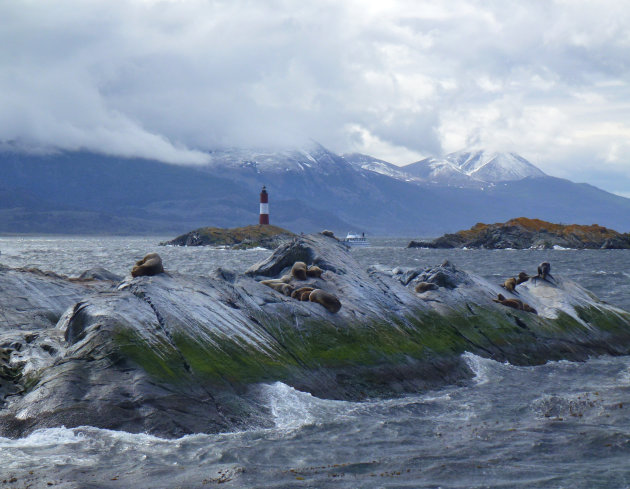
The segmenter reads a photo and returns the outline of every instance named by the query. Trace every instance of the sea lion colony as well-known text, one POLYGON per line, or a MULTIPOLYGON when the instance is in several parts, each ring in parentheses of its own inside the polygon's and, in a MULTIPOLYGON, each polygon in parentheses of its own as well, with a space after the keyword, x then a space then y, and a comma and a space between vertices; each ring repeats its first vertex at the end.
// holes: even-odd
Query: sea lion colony
MULTIPOLYGON (((334 314, 341 309, 341 303, 336 296, 321 289, 309 286, 300 287, 296 289, 290 282, 294 279, 302 281, 312 278, 322 278, 323 269, 315 265, 307 266, 305 262, 298 261, 293 264, 290 274, 286 274, 279 278, 260 281, 261 283, 284 295, 304 302, 308 301, 318 303, 334 314)), ((156 253, 149 253, 142 259, 137 261, 131 272, 133 277, 148 276, 164 273, 161 257, 156 253)), ((516 293, 516 286, 525 282, 530 279, 535 280, 539 278, 547 281, 547 277, 553 278, 550 273, 551 265, 547 262, 543 262, 538 267, 538 275, 531 277, 525 272, 520 272, 517 278, 513 277, 506 279, 502 286, 510 292, 516 293)), ((518 299, 506 299, 502 294, 498 294, 498 298, 493 301, 515 309, 537 314, 537 310, 518 299)), ((429 282, 418 282, 414 288, 415 292, 420 294, 430 290, 439 289, 436 284, 429 282)))
MULTIPOLYGON (((341 307, 341 303, 338 298, 334 295, 321 289, 309 286, 304 286, 297 289, 289 283, 294 279, 302 281, 308 278, 322 278, 323 271, 320 267, 313 265, 307 267, 306 263, 301 262, 295 262, 291 269, 291 273, 285 275, 278 279, 263 280, 260 283, 267 286, 284 295, 304 302, 308 301, 318 303, 324 307, 330 312, 335 313, 339 311, 341 307)), ((150 276, 165 272, 164 271, 161 258, 157 253, 149 253, 142 259, 137 261, 131 272, 133 277, 146 276, 150 276)))
MULTIPOLYGON (((538 276, 531 277, 524 271, 520 272, 517 277, 511 277, 506 280, 500 285, 513 294, 518 294, 515 287, 531 279, 542 278, 546 280, 546 277, 550 277, 550 265, 547 261, 538 265, 538 276)), ((499 303, 505 306, 531 313, 537 314, 536 310, 528 304, 519 299, 507 299, 500 293, 497 299, 493 299, 494 302, 499 303)), ((438 284, 432 282, 422 281, 416 283, 414 289, 415 293, 422 294, 431 290, 435 290, 439 288, 438 284)))
POLYGON ((304 302, 308 301, 318 303, 332 313, 338 312, 341 307, 341 303, 335 295, 318 288, 309 285, 296 288, 289 283, 294 279, 303 281, 309 278, 322 278, 323 270, 319 267, 315 265, 307 266, 305 262, 298 261, 293 264, 290 274, 282 276, 280 279, 271 279, 258 282, 296 300, 304 302))
POLYGON ((504 283, 500 285, 510 292, 517 293, 515 289, 517 285, 519 285, 531 279, 534 280, 540 278, 547 281, 547 277, 553 278, 549 271, 551 267, 549 262, 544 262, 539 265, 537 269, 538 273, 536 276, 529 276, 526 272, 522 271, 518 274, 518 277, 513 277, 506 279, 504 283))
MULTIPOLYGON (((549 262, 542 262, 537 268, 538 275, 530 277, 525 271, 520 272, 517 278, 512 277, 507 279, 502 285, 507 291, 517 294, 515 287, 531 279, 533 281, 540 279, 547 281, 547 277, 554 278, 550 273, 551 266, 549 262)), ((493 299, 493 301, 509 307, 537 314, 537 311, 529 305, 518 299, 506 299, 502 294, 498 294, 497 299, 493 299)))

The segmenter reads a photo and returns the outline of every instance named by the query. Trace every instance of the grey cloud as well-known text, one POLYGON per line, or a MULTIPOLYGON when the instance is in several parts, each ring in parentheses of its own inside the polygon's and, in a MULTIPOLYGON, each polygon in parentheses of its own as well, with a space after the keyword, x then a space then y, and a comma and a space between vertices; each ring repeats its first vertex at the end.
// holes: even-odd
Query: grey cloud
POLYGON ((437 154, 472 145, 519 151, 550 173, 581 172, 582 179, 590 179, 593 160, 599 168, 624 173, 622 142, 630 119, 629 96, 630 11, 623 1, 590 2, 538 1, 389 1, 300 2, 284 1, 67 1, 55 2, 4 2, 0 4, 0 140, 41 147, 93 150, 122 155, 151 157, 174 163, 204 163, 204 150, 232 145, 283 146, 313 138, 339 152, 363 151, 401 163, 412 154, 437 154), (617 123, 622 128, 608 135, 602 129, 617 123), (566 162, 581 162, 569 169, 566 162))

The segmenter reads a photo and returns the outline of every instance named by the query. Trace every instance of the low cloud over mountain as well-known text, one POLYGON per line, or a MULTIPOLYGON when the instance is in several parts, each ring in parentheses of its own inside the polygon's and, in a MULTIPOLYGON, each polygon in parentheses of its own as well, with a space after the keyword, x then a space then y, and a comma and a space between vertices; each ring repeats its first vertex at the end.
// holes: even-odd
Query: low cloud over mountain
POLYGON ((207 149, 233 147, 270 147, 274 149, 303 144, 310 136, 339 153, 362 152, 398 165, 471 147, 515 151, 537 164, 546 173, 597 184, 615 192, 629 192, 630 90, 630 45, 627 40, 630 11, 624 2, 610 0, 594 3, 492 1, 456 0, 447 2, 394 0, 389 2, 351 0, 343 2, 154 1, 124 0, 119 2, 63 0, 59 2, 2 2, 0 38, 0 144, 39 151, 82 150, 123 157, 143 157, 171 163, 203 164, 207 149))

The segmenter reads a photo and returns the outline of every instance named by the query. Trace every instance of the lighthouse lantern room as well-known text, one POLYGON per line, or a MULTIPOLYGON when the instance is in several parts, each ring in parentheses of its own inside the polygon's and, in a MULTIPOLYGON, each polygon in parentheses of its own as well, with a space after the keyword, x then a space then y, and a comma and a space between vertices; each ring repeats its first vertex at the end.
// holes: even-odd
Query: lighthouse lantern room
POLYGON ((269 213, 268 198, 268 194, 264 185, 260 194, 260 209, 259 224, 263 225, 264 224, 269 224, 269 213))

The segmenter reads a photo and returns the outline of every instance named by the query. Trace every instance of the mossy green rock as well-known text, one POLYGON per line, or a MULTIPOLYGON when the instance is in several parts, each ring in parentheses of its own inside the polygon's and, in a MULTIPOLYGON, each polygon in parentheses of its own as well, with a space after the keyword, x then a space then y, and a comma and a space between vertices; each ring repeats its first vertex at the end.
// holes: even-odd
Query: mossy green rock
MULTIPOLYGON (((630 350, 630 313, 598 301, 590 292, 556 274, 555 281, 531 280, 518 286, 518 298, 536 308, 538 315, 508 308, 493 301, 499 292, 513 298, 508 292, 447 262, 427 269, 384 271, 361 268, 346 247, 328 236, 298 236, 241 276, 221 269, 209 277, 184 276, 174 272, 126 280, 114 290, 87 291, 81 300, 74 300, 76 288, 68 296, 67 309, 55 327, 40 327, 37 340, 22 343, 19 358, 3 362, 24 387, 21 393, 11 396, 0 410, 0 435, 17 435, 44 426, 93 424, 102 427, 175 436, 195 432, 219 431, 272 422, 259 384, 280 381, 320 397, 357 400, 375 396, 390 396, 466 381, 473 375, 462 355, 467 352, 520 365, 534 365, 561 359, 581 360, 597 354, 627 354, 630 350), (277 278, 287 273, 296 260, 322 268, 322 277, 291 281, 295 287, 310 285, 338 296, 343 308, 334 315, 316 303, 296 301, 260 283, 262 279, 277 278), (418 294, 413 291, 418 281, 434 282, 437 288, 418 294), (57 352, 51 356, 38 353, 45 342, 57 352)), ((46 285, 43 277, 31 278, 31 285, 42 290, 46 285)), ((49 278, 59 288, 59 278, 49 278)))

